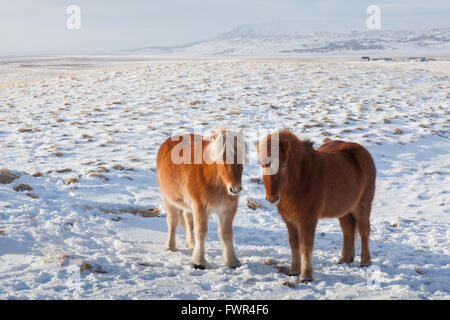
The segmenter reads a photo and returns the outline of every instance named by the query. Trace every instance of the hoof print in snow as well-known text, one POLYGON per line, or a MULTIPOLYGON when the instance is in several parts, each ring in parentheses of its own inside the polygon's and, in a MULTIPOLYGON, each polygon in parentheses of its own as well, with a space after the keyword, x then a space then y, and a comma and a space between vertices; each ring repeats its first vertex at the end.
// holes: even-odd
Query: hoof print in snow
POLYGON ((15 180, 19 178, 19 174, 13 173, 13 172, 6 169, 1 169, 0 172, 0 183, 3 184, 9 184, 13 182, 15 180))

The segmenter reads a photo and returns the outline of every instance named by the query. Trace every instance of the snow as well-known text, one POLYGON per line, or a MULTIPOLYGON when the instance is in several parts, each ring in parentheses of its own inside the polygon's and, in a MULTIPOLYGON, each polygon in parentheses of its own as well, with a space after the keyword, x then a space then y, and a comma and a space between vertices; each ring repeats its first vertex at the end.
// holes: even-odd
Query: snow
POLYGON ((386 57, 439 56, 447 56, 450 50, 450 28, 438 28, 422 30, 369 30, 360 32, 354 31, 346 33, 330 32, 306 32, 305 26, 286 24, 261 24, 241 26, 226 33, 210 39, 173 47, 149 47, 133 50, 137 52, 144 52, 167 57, 209 57, 213 56, 252 57, 307 57, 320 55, 336 58, 340 58, 344 56, 357 57, 368 54, 372 57, 386 57))
POLYGON ((349 60, 255 60, 235 59, 164 61, 122 56, 117 58, 65 58, 33 59, 22 66, 24 60, 4 60, 0 66, 0 167, 21 174, 13 183, 0 185, 0 299, 396 299, 450 299, 449 212, 450 158, 449 129, 450 61, 436 61, 421 63, 365 63, 349 60), (163 251, 167 235, 165 213, 156 181, 155 159, 158 146, 171 134, 195 129, 200 123, 205 130, 220 126, 242 127, 249 140, 253 132, 288 127, 301 138, 311 137, 318 147, 325 138, 355 141, 367 147, 374 157, 378 169, 376 198, 373 205, 371 242, 373 268, 359 268, 359 256, 352 265, 337 265, 343 240, 337 219, 321 220, 317 228, 314 253, 315 282, 302 284, 278 271, 279 266, 289 267, 290 253, 286 228, 275 208, 265 201, 264 187, 250 179, 261 176, 261 170, 255 162, 245 166, 243 180, 245 186, 234 223, 235 244, 242 266, 236 269, 224 268, 215 217, 211 218, 206 246, 207 270, 194 270, 189 263, 191 254, 180 231, 177 237, 178 252, 163 251), (142 217, 129 211, 161 208, 160 217, 142 217), (254 210, 247 207, 248 198, 265 206, 254 210), (32 191, 17 192, 13 188, 21 184, 32 186, 32 191), (68 178, 77 178, 78 182, 64 184, 68 178), (91 267, 79 274, 80 265, 91 267), (283 284, 287 279, 294 288, 283 284), (32 176, 41 171, 42 177, 32 176))

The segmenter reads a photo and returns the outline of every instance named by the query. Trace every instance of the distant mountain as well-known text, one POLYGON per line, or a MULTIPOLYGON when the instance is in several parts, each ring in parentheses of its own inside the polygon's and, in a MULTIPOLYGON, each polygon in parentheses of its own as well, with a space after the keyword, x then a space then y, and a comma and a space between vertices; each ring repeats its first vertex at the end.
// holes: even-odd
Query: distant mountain
POLYGON ((302 33, 301 28, 286 29, 281 23, 277 25, 250 25, 242 26, 209 40, 201 41, 180 46, 168 47, 149 47, 140 49, 136 51, 156 54, 182 56, 274 56, 349 55, 365 55, 369 54, 376 55, 388 54, 393 55, 450 55, 450 28, 409 31, 401 31, 377 30, 360 32, 354 31, 347 33, 318 32, 302 33))

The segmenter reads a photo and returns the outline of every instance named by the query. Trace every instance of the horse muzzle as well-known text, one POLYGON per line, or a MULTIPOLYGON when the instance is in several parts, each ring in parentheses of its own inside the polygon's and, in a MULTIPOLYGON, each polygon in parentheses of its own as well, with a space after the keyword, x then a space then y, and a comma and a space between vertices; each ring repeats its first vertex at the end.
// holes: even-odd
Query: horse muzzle
POLYGON ((274 205, 278 205, 279 202, 281 197, 279 196, 281 195, 275 195, 277 196, 273 197, 266 196, 266 200, 270 203, 274 205))
POLYGON ((242 189, 242 185, 241 185, 237 187, 230 186, 228 189, 229 194, 235 196, 239 195, 239 193, 240 193, 242 189))

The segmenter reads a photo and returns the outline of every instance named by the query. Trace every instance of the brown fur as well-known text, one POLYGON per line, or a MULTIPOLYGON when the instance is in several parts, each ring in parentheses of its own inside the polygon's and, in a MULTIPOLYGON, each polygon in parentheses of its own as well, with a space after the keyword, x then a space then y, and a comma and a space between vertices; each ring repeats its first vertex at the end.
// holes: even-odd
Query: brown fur
MULTIPOLYGON (((355 232, 357 227, 361 237, 362 249, 360 266, 367 266, 371 264, 371 257, 369 248, 370 218, 371 207, 375 190, 376 169, 373 159, 367 150, 359 144, 339 141, 329 141, 315 151, 310 141, 301 141, 289 130, 285 129, 279 132, 279 156, 280 168, 275 175, 264 175, 264 180, 267 200, 273 203, 278 200, 278 211, 288 227, 289 239, 292 253, 291 274, 301 274, 301 281, 311 281, 313 277, 312 255, 316 225, 319 218, 339 218, 344 237, 342 255, 338 263, 353 263, 355 254, 355 232), (300 252, 301 254, 301 270, 300 267, 300 252)), ((257 146, 261 163, 265 162, 261 148, 257 146)), ((264 140, 270 150, 271 137, 269 134, 264 140)))
POLYGON ((208 221, 211 213, 216 213, 218 217, 219 229, 222 245, 224 264, 230 267, 238 267, 240 263, 236 256, 233 244, 233 236, 232 223, 236 212, 239 196, 230 194, 229 188, 232 187, 240 191, 243 164, 221 164, 215 163, 207 164, 203 162, 194 165, 194 157, 200 156, 198 149, 195 155, 194 140, 200 141, 202 154, 210 142, 198 135, 190 134, 183 137, 191 139, 191 164, 175 164, 171 158, 172 151, 179 142, 168 139, 160 146, 157 157, 157 168, 158 182, 167 212, 167 221, 169 229, 169 238, 167 243, 166 250, 176 250, 175 233, 179 221, 186 233, 188 248, 193 249, 192 264, 197 268, 203 269, 206 265, 204 245, 208 227, 208 221))

